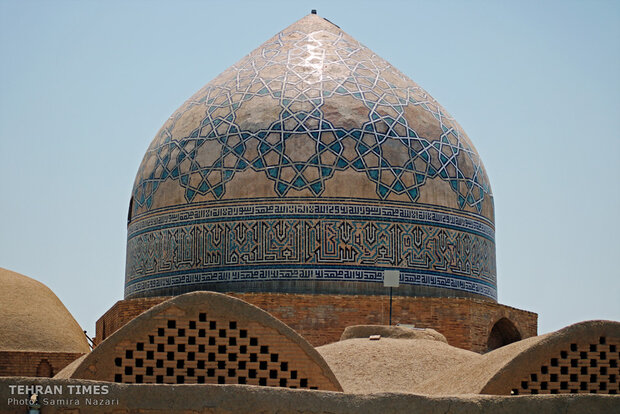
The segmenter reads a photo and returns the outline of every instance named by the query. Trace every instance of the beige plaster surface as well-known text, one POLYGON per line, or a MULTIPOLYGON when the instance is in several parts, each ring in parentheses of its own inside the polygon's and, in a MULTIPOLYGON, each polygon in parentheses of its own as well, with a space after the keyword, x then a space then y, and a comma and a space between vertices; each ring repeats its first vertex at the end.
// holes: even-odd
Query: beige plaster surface
POLYGON ((356 338, 367 338, 372 335, 379 335, 383 338, 404 339, 422 339, 438 341, 448 344, 445 336, 433 329, 416 328, 412 328, 400 326, 374 325, 353 325, 345 328, 339 341, 356 338))
POLYGON ((90 350, 87 340, 81 328, 64 305, 52 291, 45 285, 31 278, 0 267, 0 351, 39 351, 84 353, 90 350))
POLYGON ((329 365, 343 387, 344 391, 350 393, 375 393, 394 392, 409 393, 414 392, 415 386, 439 372, 448 370, 455 365, 478 360, 481 356, 477 353, 450 346, 441 340, 429 339, 399 339, 387 337, 383 337, 378 340, 371 340, 367 338, 353 338, 322 346, 317 349, 329 365))
POLYGON ((320 391, 293 390, 278 388, 231 385, 138 385, 114 384, 83 380, 65 380, 16 377, 12 378, 0 378, 0 411, 5 414, 23 414, 26 406, 6 404, 11 397, 9 385, 49 385, 62 387, 62 393, 46 397, 56 401, 64 399, 65 403, 44 406, 42 412, 46 414, 237 414, 273 413, 308 414, 328 413, 332 414, 399 413, 451 414, 497 413, 512 414, 532 413, 551 414, 569 414, 612 413, 618 411, 618 397, 600 395, 508 396, 488 396, 472 395, 450 396, 430 396, 396 393, 354 394, 320 391), (118 404, 104 406, 86 405, 86 396, 69 395, 69 387, 107 385, 109 392, 105 395, 100 395, 97 401, 108 399, 112 401, 118 400, 118 404))

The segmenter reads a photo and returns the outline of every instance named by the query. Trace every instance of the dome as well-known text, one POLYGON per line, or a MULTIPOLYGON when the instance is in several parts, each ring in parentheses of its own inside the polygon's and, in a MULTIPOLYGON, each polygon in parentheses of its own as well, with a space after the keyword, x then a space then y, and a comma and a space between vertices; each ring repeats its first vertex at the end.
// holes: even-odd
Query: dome
POLYGON ((15 272, 0 267, 0 284, 2 288, 0 292, 0 351, 30 351, 84 353, 89 352, 90 349, 83 331, 67 309, 53 292, 45 285, 35 280, 15 272))
POLYGON ((444 336, 431 329, 413 329, 391 326, 365 326, 345 339, 348 327, 340 341, 321 346, 316 348, 331 368, 345 392, 365 394, 394 392, 395 393, 408 393, 415 392, 415 387, 442 372, 453 370, 455 366, 482 358, 479 354, 449 345, 444 336), (369 340, 369 335, 354 335, 369 332, 376 336, 374 340, 369 340))
POLYGON ((393 292, 400 295, 473 297, 496 301, 496 285, 493 198, 487 175, 476 149, 456 121, 422 88, 335 25, 312 13, 277 34, 195 93, 167 120, 148 148, 135 179, 129 212, 125 298, 175 294, 202 289, 218 291, 361 294, 384 294, 383 277, 385 269, 400 270, 400 287, 393 292))

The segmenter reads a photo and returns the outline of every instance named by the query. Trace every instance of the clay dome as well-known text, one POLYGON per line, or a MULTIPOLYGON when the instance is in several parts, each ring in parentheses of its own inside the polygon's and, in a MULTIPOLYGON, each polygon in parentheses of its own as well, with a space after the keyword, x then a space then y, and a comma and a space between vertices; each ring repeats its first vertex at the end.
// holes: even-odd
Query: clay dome
POLYGON ((0 268, 0 327, 0 351, 35 351, 85 353, 91 351, 83 331, 67 309, 53 292, 45 285, 35 280, 15 272, 6 269, 0 268))
POLYGON ((422 88, 335 25, 316 15, 308 15, 267 41, 194 94, 163 125, 146 152, 135 181, 129 211, 125 298, 174 294, 195 290, 365 294, 384 293, 383 276, 386 269, 401 270, 398 294, 414 296, 457 296, 496 300, 496 285, 493 200, 487 175, 476 149, 456 121, 422 88))

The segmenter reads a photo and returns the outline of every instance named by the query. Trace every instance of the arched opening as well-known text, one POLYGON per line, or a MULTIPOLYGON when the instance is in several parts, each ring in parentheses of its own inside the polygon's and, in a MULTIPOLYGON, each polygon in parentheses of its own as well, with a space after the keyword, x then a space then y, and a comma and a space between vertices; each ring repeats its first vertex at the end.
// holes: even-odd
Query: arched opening
POLYGON ((487 351, 490 351, 522 339, 520 333, 514 324, 508 318, 502 318, 495 323, 488 338, 487 347, 487 351))
POLYGON ((127 220, 128 224, 131 222, 133 210, 134 199, 133 195, 130 200, 128 212, 128 215, 127 220))
POLYGON ((36 376, 39 377, 46 377, 51 378, 53 375, 53 371, 52 367, 49 362, 45 359, 43 359, 39 364, 37 367, 36 372, 36 376))

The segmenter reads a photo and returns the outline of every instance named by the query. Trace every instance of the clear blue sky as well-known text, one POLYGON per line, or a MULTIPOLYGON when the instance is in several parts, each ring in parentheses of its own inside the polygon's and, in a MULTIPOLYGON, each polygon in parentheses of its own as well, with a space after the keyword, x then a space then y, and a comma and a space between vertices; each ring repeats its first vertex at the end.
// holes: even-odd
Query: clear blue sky
POLYGON ((92 336, 95 322, 123 294, 127 208, 134 177, 147 146, 168 116, 199 88, 277 32, 310 12, 313 8, 415 80, 431 94, 460 122, 483 158, 495 194, 499 303, 539 313, 539 332, 547 332, 584 319, 620 319, 620 1, 419 1, 415 2, 363 1, 246 1, 0 1, 0 232, 0 266, 31 276, 48 285, 92 336))

